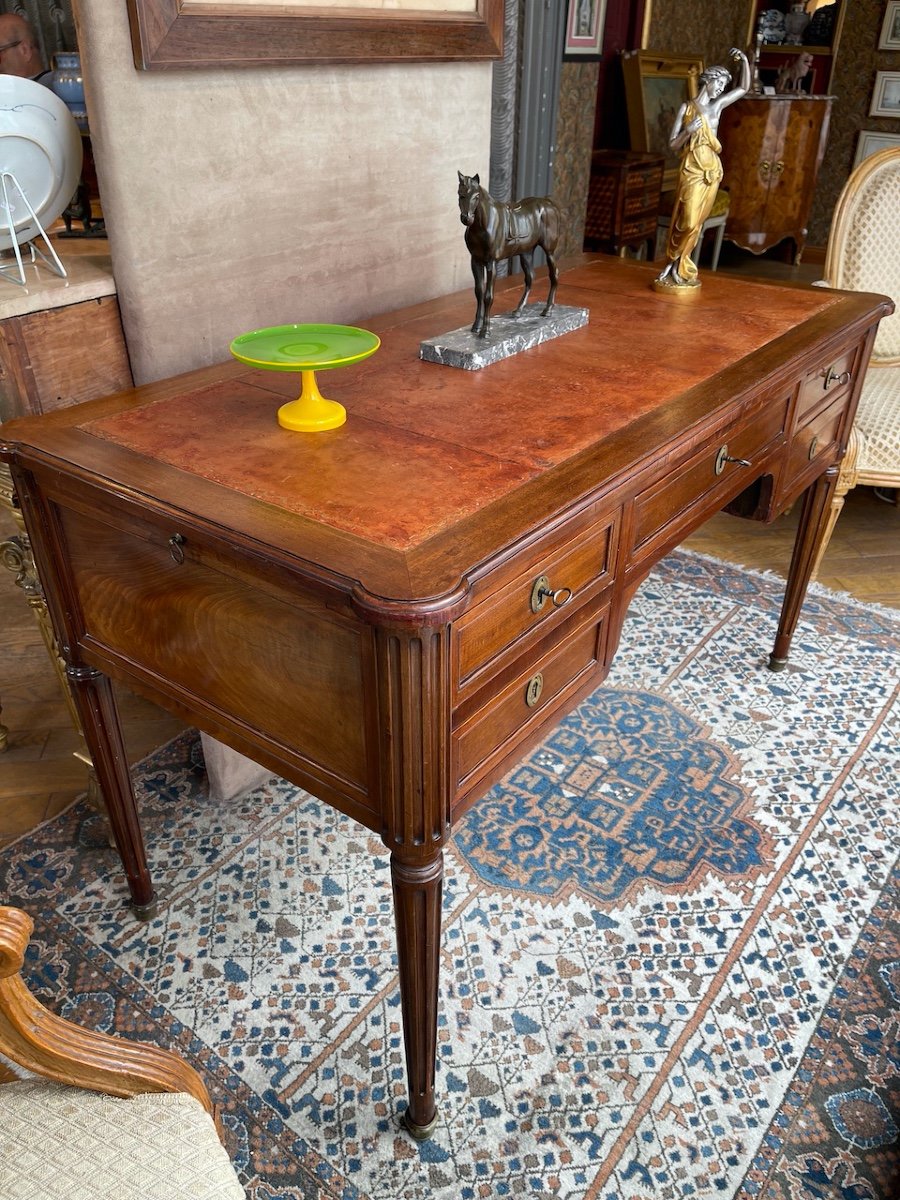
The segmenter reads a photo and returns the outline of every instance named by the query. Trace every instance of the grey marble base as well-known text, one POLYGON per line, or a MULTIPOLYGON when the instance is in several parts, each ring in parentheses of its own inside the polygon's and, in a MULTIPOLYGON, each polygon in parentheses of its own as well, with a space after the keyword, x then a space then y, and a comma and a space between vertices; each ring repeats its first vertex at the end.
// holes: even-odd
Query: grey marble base
POLYGON ((518 318, 508 313, 492 316, 488 338, 480 338, 472 333, 470 327, 463 327, 425 340, 420 344, 419 357, 426 361, 471 370, 477 370, 582 327, 588 322, 589 309, 556 305, 548 317, 541 316, 544 303, 536 303, 527 306, 518 318))

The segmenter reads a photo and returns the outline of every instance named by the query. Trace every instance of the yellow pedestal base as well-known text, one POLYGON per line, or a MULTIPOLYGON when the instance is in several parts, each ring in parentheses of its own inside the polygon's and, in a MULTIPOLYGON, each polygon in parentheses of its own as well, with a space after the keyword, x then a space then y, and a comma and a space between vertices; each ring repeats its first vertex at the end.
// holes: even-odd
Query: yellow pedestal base
POLYGON ((346 422, 346 410, 341 404, 323 397, 318 388, 315 371, 311 370, 301 370, 302 384, 300 397, 280 407, 277 414, 278 423, 284 428, 293 431, 315 432, 337 428, 346 422))

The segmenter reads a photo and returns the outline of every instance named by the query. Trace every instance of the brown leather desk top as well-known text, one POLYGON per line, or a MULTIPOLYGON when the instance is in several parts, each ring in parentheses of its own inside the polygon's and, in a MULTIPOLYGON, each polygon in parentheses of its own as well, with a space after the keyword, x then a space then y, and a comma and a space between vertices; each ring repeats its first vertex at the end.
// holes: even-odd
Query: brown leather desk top
MULTIPOLYGON (((700 295, 685 304, 657 294, 648 287, 654 269, 601 256, 562 275, 559 302, 590 308, 588 326, 476 373, 419 361, 421 339, 471 322, 474 302, 470 291, 365 323, 382 337, 381 349, 363 364, 319 374, 322 391, 347 407, 347 424, 324 434, 296 434, 277 426, 275 408, 300 390, 297 374, 252 371, 235 362, 207 369, 70 410, 35 423, 11 422, 4 434, 131 488, 267 542, 339 574, 349 570, 373 593, 404 599, 451 590, 487 550, 523 534, 535 521, 617 475, 682 431, 705 421, 809 345, 870 315, 877 298, 740 281, 706 273, 700 295), (368 567, 360 573, 360 542, 366 543, 368 567), (490 538, 482 538, 489 509, 490 538)), ((509 307, 500 294, 496 308, 509 307)))

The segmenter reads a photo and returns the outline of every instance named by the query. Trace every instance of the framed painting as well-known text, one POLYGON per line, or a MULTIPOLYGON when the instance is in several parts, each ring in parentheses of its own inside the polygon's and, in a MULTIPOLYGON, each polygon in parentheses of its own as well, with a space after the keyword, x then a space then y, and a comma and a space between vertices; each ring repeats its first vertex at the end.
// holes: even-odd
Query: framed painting
POLYGON ((262 0, 127 0, 135 66, 144 70, 298 65, 302 64, 490 60, 502 57, 504 0, 398 0, 390 9, 372 0, 287 0, 277 4, 262 0))
POLYGON ((878 49, 900 51, 900 0, 889 0, 887 6, 878 44, 878 49))
POLYGON ((876 75, 876 80, 869 112, 870 115, 896 119, 900 118, 900 72, 878 71, 876 75))
POLYGON ((687 56, 670 55, 649 50, 641 50, 623 54, 622 59, 631 149, 662 155, 665 161, 662 190, 670 190, 676 186, 679 160, 669 145, 669 137, 678 112, 683 103, 697 95, 699 75, 703 69, 703 60, 687 56))
POLYGON ((577 61, 596 60, 601 58, 606 5, 606 0, 568 0, 563 56, 564 60, 577 61))
POLYGON ((854 164, 854 168, 866 158, 882 150, 900 148, 900 134, 891 134, 868 130, 861 130, 859 136, 854 164))

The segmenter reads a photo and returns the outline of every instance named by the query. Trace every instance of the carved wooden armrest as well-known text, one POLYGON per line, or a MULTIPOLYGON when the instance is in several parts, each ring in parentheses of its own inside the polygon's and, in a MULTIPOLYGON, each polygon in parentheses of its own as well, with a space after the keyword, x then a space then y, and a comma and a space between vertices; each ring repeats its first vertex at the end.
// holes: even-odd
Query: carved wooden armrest
POLYGON ((201 1077, 174 1053, 145 1043, 139 1043, 84 1029, 52 1013, 36 1000, 19 975, 34 923, 23 910, 0 906, 0 1053, 30 1071, 59 1082, 118 1097, 129 1097, 152 1092, 190 1093, 211 1115, 214 1109, 201 1077))

